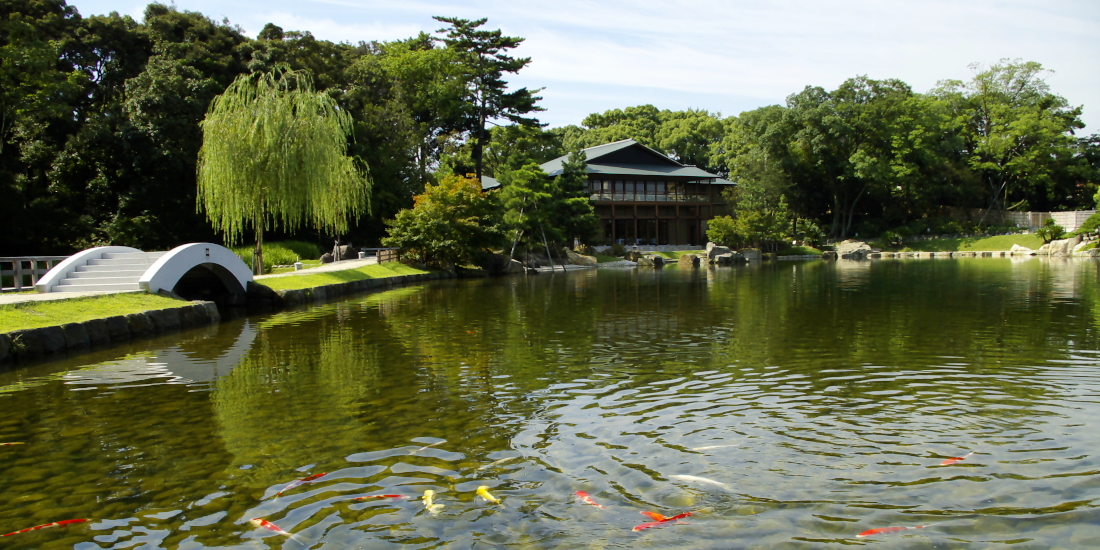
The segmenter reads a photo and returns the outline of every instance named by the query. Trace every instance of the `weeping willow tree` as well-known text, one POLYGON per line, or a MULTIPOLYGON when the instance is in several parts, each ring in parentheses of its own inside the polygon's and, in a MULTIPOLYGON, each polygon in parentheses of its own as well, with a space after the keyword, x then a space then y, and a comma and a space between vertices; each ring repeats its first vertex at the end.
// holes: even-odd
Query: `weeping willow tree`
POLYGON ((248 227, 255 231, 256 257, 253 263, 254 273, 261 274, 263 269, 262 247, 264 230, 271 229, 293 230, 306 222, 325 233, 338 235, 347 232, 349 217, 369 212, 370 180, 352 158, 346 156, 347 140, 352 130, 352 118, 327 94, 315 91, 312 79, 308 73, 280 66, 271 71, 239 76, 221 95, 214 99, 202 124, 203 144, 198 157, 198 211, 205 211, 215 230, 224 233, 227 244, 239 243, 248 227))

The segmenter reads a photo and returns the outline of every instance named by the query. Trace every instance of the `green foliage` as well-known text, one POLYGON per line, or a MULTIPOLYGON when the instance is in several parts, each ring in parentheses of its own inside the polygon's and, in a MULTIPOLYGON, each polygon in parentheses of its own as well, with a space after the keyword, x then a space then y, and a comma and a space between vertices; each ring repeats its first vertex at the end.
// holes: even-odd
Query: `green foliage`
MULTIPOLYGON (((263 257, 263 273, 270 273, 273 267, 277 265, 292 265, 303 257, 284 245, 285 243, 272 242, 264 244, 263 257)), ((251 246, 238 246, 230 248, 247 266, 255 272, 253 261, 255 249, 251 246)))
POLYGON ((554 179, 554 195, 550 207, 551 213, 549 222, 555 229, 555 233, 564 237, 566 246, 572 246, 572 239, 586 240, 595 232, 598 220, 590 201, 586 165, 586 156, 583 150, 572 154, 563 162, 562 173, 554 179))
POLYGON ((1042 227, 1036 230, 1035 234, 1042 239, 1045 244, 1055 240, 1061 239, 1065 235, 1065 231, 1063 227, 1056 224, 1052 218, 1047 218, 1044 222, 1042 227))
POLYGON ((695 165, 705 170, 720 174, 726 174, 724 159, 716 153, 720 148, 716 146, 723 137, 724 127, 719 115, 702 110, 691 109, 684 111, 659 110, 651 104, 591 114, 583 120, 580 127, 570 125, 560 130, 565 150, 578 150, 619 140, 633 139, 684 164, 695 165))
POLYGON ((474 172, 479 180, 483 173, 483 148, 491 137, 485 130, 486 123, 495 119, 504 119, 516 124, 532 126, 538 125, 538 120, 522 116, 543 109, 535 104, 542 98, 535 95, 538 91, 522 88, 509 92, 507 83, 503 78, 504 73, 516 73, 530 63, 530 58, 514 58, 505 53, 519 46, 524 38, 504 36, 500 30, 490 31, 478 29, 488 20, 484 18, 473 21, 459 18, 433 17, 438 21, 450 24, 449 28, 441 29, 437 32, 445 34, 444 43, 457 54, 466 76, 466 89, 464 110, 465 118, 464 129, 470 132, 473 139, 473 152, 474 172))
POLYGON ((717 216, 708 222, 707 236, 709 241, 730 246, 735 246, 739 243, 741 239, 736 220, 729 216, 717 216))
POLYGON ((205 210, 215 229, 224 233, 228 242, 239 241, 246 227, 251 226, 257 233, 257 244, 262 243, 262 232, 269 227, 293 229, 307 221, 319 230, 332 234, 347 232, 349 216, 360 216, 369 206, 369 182, 346 154, 346 136, 351 132, 351 118, 327 94, 315 92, 310 75, 280 67, 274 71, 241 76, 213 101, 203 124, 204 142, 199 154, 198 182, 201 208, 205 210))
POLYGON ((1100 232, 1100 212, 1091 215, 1085 222, 1084 221, 1073 234, 1076 235, 1080 234, 1081 235, 1100 232))
POLYGON ((315 243, 302 241, 288 240, 272 244, 277 244, 290 250, 301 259, 317 259, 321 256, 320 248, 315 243))
POLYGON ((447 267, 470 262, 473 258, 489 249, 503 244, 503 236, 498 228, 497 207, 491 197, 482 193, 480 183, 474 179, 451 175, 443 177, 438 185, 427 185, 423 194, 414 197, 414 208, 400 211, 394 220, 387 220, 391 235, 381 241, 384 245, 400 248, 402 256, 429 265, 447 267))

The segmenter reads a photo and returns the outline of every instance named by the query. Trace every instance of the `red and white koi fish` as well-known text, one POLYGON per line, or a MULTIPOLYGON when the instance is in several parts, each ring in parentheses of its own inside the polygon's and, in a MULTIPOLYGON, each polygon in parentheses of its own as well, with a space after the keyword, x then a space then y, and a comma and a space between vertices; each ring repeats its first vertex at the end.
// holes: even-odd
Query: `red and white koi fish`
POLYGON ((380 495, 371 495, 353 498, 352 500, 384 499, 407 499, 411 497, 403 495, 385 494, 380 495))
POLYGON ((944 460, 939 465, 950 465, 965 460, 976 453, 972 451, 965 455, 959 457, 955 457, 944 460))
POLYGON ((576 491, 575 496, 582 502, 586 504, 594 506, 603 510, 605 507, 597 503, 589 494, 584 491, 576 491))
POLYGON ((0 443, 0 446, 5 446, 18 445, 25 444, 22 442, 6 442, 4 443, 0 443))
POLYGON ((275 495, 275 498, 277 498, 286 492, 295 487, 305 484, 310 483, 318 479, 327 474, 328 473, 317 473, 294 481, 289 484, 275 495))
POLYGON ((418 452, 426 450, 426 449, 434 447, 447 442, 445 441, 447 440, 441 440, 441 441, 431 444, 422 447, 418 449, 411 452, 410 454, 415 454, 418 452))
POLYGON ((280 528, 276 525, 266 520, 259 518, 250 520, 250 523, 257 527, 261 527, 280 535, 285 536, 299 542, 302 542, 300 538, 280 528))
POLYGON ((931 525, 923 525, 921 526, 910 527, 900 526, 881 528, 877 528, 864 531, 856 535, 857 538, 869 537, 870 536, 891 534, 907 530, 914 530, 928 527, 931 525))
POLYGON ((28 528, 5 534, 0 536, 6 537, 52 527, 58 527, 66 525, 81 523, 89 521, 88 519, 70 519, 49 523, 28 528))
POLYGON ((643 523, 633 528, 632 531, 636 532, 661 525, 665 523, 676 521, 686 517, 690 516, 695 512, 686 512, 670 517, 666 517, 659 513, 647 511, 639 512, 655 521, 643 523))

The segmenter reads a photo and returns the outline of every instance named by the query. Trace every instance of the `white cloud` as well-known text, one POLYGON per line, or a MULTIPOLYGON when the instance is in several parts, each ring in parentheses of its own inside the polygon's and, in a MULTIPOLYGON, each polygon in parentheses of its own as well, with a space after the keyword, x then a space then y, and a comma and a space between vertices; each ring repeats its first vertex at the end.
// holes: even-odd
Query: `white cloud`
MULTIPOLYGON (((532 65, 512 80, 528 87, 548 87, 546 106, 570 112, 592 112, 604 103, 605 89, 615 89, 622 99, 691 97, 710 100, 728 95, 739 99, 720 103, 737 104, 745 98, 760 98, 761 104, 779 103, 808 84, 833 89, 846 79, 863 73, 873 78, 900 78, 918 91, 928 91, 939 79, 968 79, 970 62, 992 63, 1004 57, 1037 61, 1058 72, 1048 79, 1054 92, 1086 107, 1085 118, 1093 132, 1100 126, 1100 69, 1094 52, 1100 51, 1100 3, 1093 0, 855 0, 844 1, 792 0, 769 2, 742 0, 637 0, 631 3, 585 0, 475 0, 457 3, 440 0, 269 0, 262 3, 248 0, 175 0, 179 8, 202 12, 219 20, 223 15, 254 34, 269 20, 289 30, 308 30, 319 38, 337 41, 393 40, 442 27, 430 16, 489 17, 488 27, 527 39, 515 54, 533 58, 532 65), (569 93, 557 96, 555 88, 566 86, 569 93)), ((81 13, 133 12, 133 4, 119 0, 76 0, 81 13)), ((715 111, 720 106, 696 105, 715 111)))

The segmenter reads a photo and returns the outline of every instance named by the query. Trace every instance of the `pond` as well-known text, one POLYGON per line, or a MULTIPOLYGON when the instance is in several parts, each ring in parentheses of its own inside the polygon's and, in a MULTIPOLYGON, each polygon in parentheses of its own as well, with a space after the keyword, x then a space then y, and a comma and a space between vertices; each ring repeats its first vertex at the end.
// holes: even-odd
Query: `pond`
POLYGON ((919 548, 1100 548, 1100 263, 1092 261, 961 259, 865 262, 787 262, 713 270, 606 270, 428 283, 209 327, 0 373, 0 441, 22 444, 0 446, 0 534, 68 518, 90 520, 0 539, 6 548, 681 548, 814 548, 864 544, 919 548), (660 523, 640 513, 694 515, 660 523), (295 538, 249 523, 262 517, 295 538), (420 498, 434 490, 434 512, 420 498), (482 485, 499 505, 475 494, 482 485), (871 529, 904 528, 857 537, 871 529))

